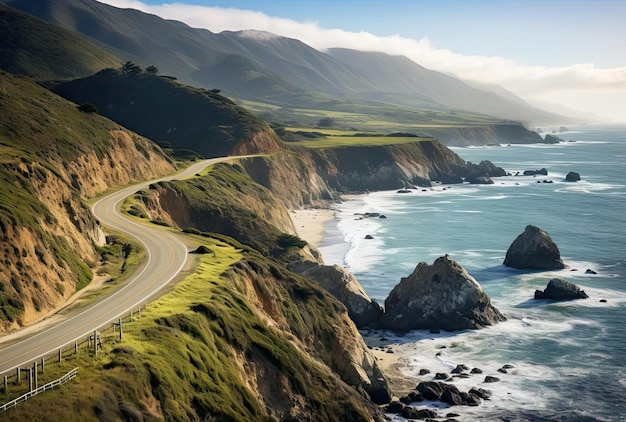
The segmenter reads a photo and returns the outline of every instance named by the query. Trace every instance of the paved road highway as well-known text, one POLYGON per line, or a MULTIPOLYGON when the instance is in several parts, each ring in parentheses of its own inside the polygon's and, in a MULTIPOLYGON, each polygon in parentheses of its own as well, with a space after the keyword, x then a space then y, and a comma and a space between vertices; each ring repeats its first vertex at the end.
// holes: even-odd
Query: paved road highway
POLYGON ((132 185, 100 199, 93 207, 93 212, 103 225, 113 227, 134 237, 142 243, 146 251, 146 260, 129 281, 109 295, 95 302, 71 317, 63 318, 57 323, 31 335, 0 345, 0 374, 5 374, 19 366, 29 366, 36 360, 57 350, 64 345, 72 344, 77 340, 82 340, 94 330, 104 326, 155 298, 159 291, 169 284, 184 266, 188 256, 187 248, 178 236, 161 228, 154 228, 134 221, 120 214, 119 209, 120 204, 125 198, 157 181, 179 179, 198 173, 208 165, 229 159, 227 156, 195 163, 182 172, 172 176, 132 185))

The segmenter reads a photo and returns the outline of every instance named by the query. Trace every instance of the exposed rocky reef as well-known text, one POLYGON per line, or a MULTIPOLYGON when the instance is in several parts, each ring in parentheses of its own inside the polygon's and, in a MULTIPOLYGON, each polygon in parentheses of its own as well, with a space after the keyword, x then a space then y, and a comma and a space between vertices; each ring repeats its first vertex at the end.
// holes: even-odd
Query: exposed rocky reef
POLYGON ((579 299, 587 299, 589 296, 575 284, 559 278, 554 278, 549 281, 545 290, 535 290, 534 299, 550 299, 556 301, 579 299))
POLYGON ((504 265, 515 268, 520 269, 555 270, 566 268, 561 258, 558 247, 544 230, 532 225, 528 225, 523 233, 518 236, 509 247, 505 256, 504 265))

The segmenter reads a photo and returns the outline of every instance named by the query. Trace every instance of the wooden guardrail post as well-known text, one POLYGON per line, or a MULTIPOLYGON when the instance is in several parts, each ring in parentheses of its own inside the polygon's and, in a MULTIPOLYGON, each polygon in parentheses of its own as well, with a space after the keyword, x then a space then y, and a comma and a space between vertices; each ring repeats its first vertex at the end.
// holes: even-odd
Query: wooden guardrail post
POLYGON ((6 375, 2 378, 4 378, 4 388, 3 390, 5 394, 8 390, 8 378, 6 375))
POLYGON ((36 360, 33 364, 32 378, 33 388, 30 390, 38 388, 37 387, 37 363, 36 360))
POLYGON ((94 330, 93 335, 94 353, 94 354, 96 357, 98 353, 97 340, 97 332, 98 331, 94 330))
POLYGON ((41 369, 42 375, 45 371, 45 357, 42 357, 41 362, 41 369))
POLYGON ((58 362, 61 363, 62 361, 62 350, 63 349, 59 348, 58 353, 58 362))

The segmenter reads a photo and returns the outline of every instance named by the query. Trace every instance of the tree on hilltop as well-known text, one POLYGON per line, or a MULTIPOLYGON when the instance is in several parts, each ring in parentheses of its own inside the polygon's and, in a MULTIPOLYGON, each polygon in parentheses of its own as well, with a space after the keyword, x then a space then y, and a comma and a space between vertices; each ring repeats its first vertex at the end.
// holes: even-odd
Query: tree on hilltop
POLYGON ((137 65, 131 61, 127 61, 120 69, 123 73, 136 75, 141 73, 142 71, 141 67, 137 65))
POLYGON ((149 66, 145 69, 145 74, 147 75, 154 76, 158 75, 159 71, 158 68, 153 65, 149 66))

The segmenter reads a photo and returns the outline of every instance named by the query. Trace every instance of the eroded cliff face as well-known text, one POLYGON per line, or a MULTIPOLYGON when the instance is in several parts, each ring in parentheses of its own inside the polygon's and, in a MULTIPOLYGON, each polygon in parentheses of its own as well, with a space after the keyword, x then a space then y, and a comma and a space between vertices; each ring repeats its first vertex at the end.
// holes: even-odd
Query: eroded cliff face
POLYGON ((104 234, 84 200, 93 197, 109 188, 173 172, 174 167, 150 142, 120 128, 109 131, 109 138, 101 141, 112 145, 103 156, 98 156, 93 150, 78 154, 73 160, 67 160, 52 151, 45 159, 32 161, 19 159, 1 164, 4 177, 21 184, 11 193, 22 197, 29 208, 19 210, 17 214, 0 214, 0 245, 4 254, 3 270, 0 274, 0 281, 5 297, 10 298, 11 309, 3 306, 4 317, 0 323, 0 332, 6 332, 34 323, 68 299, 71 295, 91 282, 93 269, 98 265, 100 257, 94 246, 104 244, 104 234))
POLYGON ((155 144, 95 114, 82 113, 75 106, 32 82, 0 71, 0 139, 2 146, 0 162, 0 248, 4 254, 0 274, 0 334, 35 322, 64 302, 78 289, 85 287, 92 280, 92 270, 100 261, 95 246, 104 244, 104 234, 84 201, 110 188, 173 172, 174 166, 155 144))
POLYGON ((276 154, 243 160, 242 164, 253 179, 270 190, 290 208, 321 205, 338 199, 338 194, 397 189, 406 186, 431 186, 432 181, 460 180, 476 170, 443 144, 434 139, 405 144, 368 147, 364 146, 317 149, 309 149, 296 147, 276 154))

